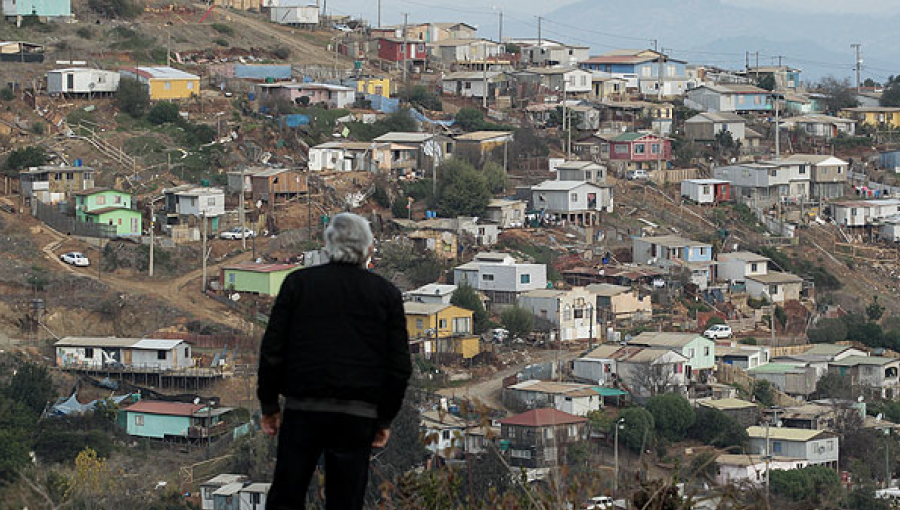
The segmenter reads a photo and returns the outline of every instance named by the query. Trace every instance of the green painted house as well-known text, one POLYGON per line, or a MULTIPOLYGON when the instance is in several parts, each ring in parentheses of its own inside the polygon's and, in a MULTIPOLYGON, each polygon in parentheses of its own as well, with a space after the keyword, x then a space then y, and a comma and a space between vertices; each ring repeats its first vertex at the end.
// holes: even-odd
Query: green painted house
POLYGON ((132 436, 162 439, 171 438, 183 438, 187 440, 202 439, 224 433, 227 427, 221 417, 232 410, 230 408, 216 408, 202 404, 149 400, 140 401, 119 411, 118 421, 128 434, 132 436))
POLYGON ((715 342, 697 333, 663 332, 644 332, 629 340, 629 344, 634 345, 659 348, 666 348, 679 353, 689 359, 686 365, 686 374, 695 381, 700 372, 713 370, 715 366, 715 342))
POLYGON ((131 194, 106 188, 91 188, 86 190, 75 193, 76 218, 81 221, 89 223, 100 223, 116 226, 116 235, 121 236, 142 235, 142 218, 141 213, 134 209, 131 194))
POLYGON ((220 274, 220 282, 223 289, 238 292, 244 292, 276 296, 285 278, 292 272, 299 269, 300 265, 292 264, 267 264, 252 262, 246 262, 239 264, 224 267, 220 274))

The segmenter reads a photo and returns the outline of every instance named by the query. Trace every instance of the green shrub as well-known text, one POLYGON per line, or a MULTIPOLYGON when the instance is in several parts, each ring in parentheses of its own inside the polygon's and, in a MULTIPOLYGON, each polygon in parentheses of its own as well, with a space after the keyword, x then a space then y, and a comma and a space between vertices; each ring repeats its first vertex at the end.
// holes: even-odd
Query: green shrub
POLYGON ((283 46, 281 46, 274 49, 273 52, 274 56, 279 59, 284 60, 288 59, 290 57, 291 53, 290 49, 283 46))
POLYGON ((167 123, 176 122, 180 119, 178 105, 172 102, 166 101, 162 101, 155 104, 150 110, 147 115, 147 120, 152 123, 157 125, 167 123))
POLYGON ((111 19, 119 18, 124 19, 130 19, 139 15, 142 11, 141 7, 130 0, 88 0, 88 7, 96 13, 111 19))
POLYGON ((47 131, 47 126, 45 122, 41 121, 36 121, 31 124, 30 129, 31 132, 37 135, 44 135, 47 131))
POLYGON ((84 39, 90 39, 94 38, 95 34, 94 30, 90 27, 84 26, 86 27, 81 27, 76 31, 76 35, 84 39))
POLYGON ((5 87, 0 90, 0 100, 7 101, 12 101, 15 97, 14 91, 9 87, 5 87))
POLYGON ((135 118, 141 118, 149 107, 150 101, 148 93, 142 84, 136 80, 128 78, 124 78, 120 80, 119 87, 115 100, 116 106, 122 111, 135 118))
POLYGON ((216 44, 223 47, 228 47, 230 43, 229 42, 228 40, 221 38, 219 38, 212 41, 216 44))
POLYGON ((221 23, 214 23, 210 26, 218 33, 231 36, 234 35, 234 29, 228 25, 221 23))

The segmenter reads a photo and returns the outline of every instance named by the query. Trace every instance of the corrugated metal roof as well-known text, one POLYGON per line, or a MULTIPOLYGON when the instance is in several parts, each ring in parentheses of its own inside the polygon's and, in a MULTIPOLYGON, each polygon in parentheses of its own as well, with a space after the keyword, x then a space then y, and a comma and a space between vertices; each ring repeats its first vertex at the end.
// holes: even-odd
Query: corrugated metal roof
POLYGON ((728 398, 724 399, 701 401, 699 405, 720 410, 734 410, 748 408, 754 408, 758 406, 751 402, 734 398, 728 398))
POLYGON ((732 260, 750 262, 759 262, 772 260, 767 257, 747 251, 737 251, 739 252, 720 253, 717 257, 719 261, 728 261, 732 260))
POLYGON ((174 348, 183 342, 183 340, 171 339, 142 339, 131 346, 133 349, 156 350, 169 350, 174 348))
POLYGON ((206 405, 180 402, 173 402, 149 400, 142 400, 132 405, 124 408, 124 412, 130 412, 178 416, 191 417, 198 411, 205 408, 206 405))
POLYGON ((699 338, 712 342, 701 335, 697 333, 665 332, 643 332, 632 339, 629 343, 636 345, 642 345, 668 347, 682 347, 699 338))
POLYGON ((258 263, 250 261, 223 267, 224 270, 251 271, 249 272, 268 273, 297 269, 301 267, 299 264, 276 264, 258 263))
POLYGON ((480 142, 500 138, 511 138, 513 132, 507 131, 476 131, 457 136, 455 140, 462 141, 476 141, 480 142))
POLYGON ((126 347, 130 347, 141 340, 137 338, 98 337, 64 337, 53 344, 58 347, 63 347, 67 346, 76 347, 117 347, 121 348, 126 347))
MULTIPOLYGON (((777 427, 769 427, 768 436, 770 440, 798 441, 805 442, 823 436, 830 436, 826 431, 818 430, 777 427)), ((747 428, 748 435, 752 438, 766 438, 766 427, 758 426, 752 426, 747 428)))
POLYGON ((630 287, 605 283, 598 284, 591 284, 585 287, 587 290, 599 296, 609 297, 628 292, 632 290, 630 287))
POLYGON ((537 427, 569 424, 587 422, 586 418, 577 416, 551 408, 529 410, 524 413, 500 420, 500 423, 504 425, 515 425, 533 427, 537 427))
POLYGON ((747 371, 752 374, 784 374, 794 372, 801 372, 805 370, 803 368, 793 364, 779 363, 768 363, 752 368, 747 371))
POLYGON ((596 184, 596 183, 584 181, 568 181, 548 180, 532 187, 532 191, 570 191, 575 188, 587 185, 600 189, 606 188, 610 186, 596 184))
POLYGON ((214 497, 217 495, 222 496, 232 496, 240 491, 244 487, 243 483, 237 482, 225 485, 213 492, 214 497))
POLYGON ((765 284, 797 283, 803 282, 803 279, 793 274, 780 272, 773 272, 763 275, 750 275, 746 276, 746 280, 751 280, 765 284))
POLYGON ((431 315, 436 314, 452 306, 448 304, 435 303, 404 302, 404 310, 406 314, 415 315, 431 315))
POLYGON ((141 66, 133 68, 124 68, 120 70, 130 72, 151 79, 186 79, 199 80, 198 76, 171 67, 163 66, 141 66))
POLYGON ((878 356, 851 356, 837 361, 831 362, 832 365, 841 366, 872 365, 884 365, 900 361, 900 359, 878 356))

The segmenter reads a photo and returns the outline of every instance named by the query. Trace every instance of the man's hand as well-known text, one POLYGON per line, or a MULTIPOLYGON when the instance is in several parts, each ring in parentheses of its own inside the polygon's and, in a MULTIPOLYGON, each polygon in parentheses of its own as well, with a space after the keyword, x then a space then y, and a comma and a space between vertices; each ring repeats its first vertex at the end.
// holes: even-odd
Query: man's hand
POLYGON ((270 415, 263 415, 261 421, 261 426, 264 433, 272 437, 276 436, 280 428, 281 422, 281 415, 280 411, 270 415))
POLYGON ((372 444, 372 447, 377 448, 381 448, 385 447, 390 437, 390 428, 381 428, 376 431, 372 444))

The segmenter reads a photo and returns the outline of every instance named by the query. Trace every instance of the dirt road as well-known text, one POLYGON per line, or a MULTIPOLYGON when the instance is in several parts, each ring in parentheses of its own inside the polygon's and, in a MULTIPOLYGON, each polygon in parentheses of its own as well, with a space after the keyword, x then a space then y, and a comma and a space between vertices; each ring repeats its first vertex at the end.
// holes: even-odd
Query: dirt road
MULTIPOLYGON (((46 230, 56 239, 42 248, 46 257, 60 265, 64 270, 77 275, 98 280, 119 291, 124 292, 151 295, 163 300, 173 306, 202 319, 236 328, 242 328, 243 320, 224 305, 200 294, 200 280, 202 276, 202 269, 195 270, 173 279, 154 281, 123 277, 108 273, 100 274, 95 267, 76 268, 61 261, 57 252, 60 246, 70 239, 46 227, 46 230)), ((207 272, 211 275, 216 274, 221 266, 251 259, 252 253, 246 252, 207 267, 207 272)), ((95 260, 95 264, 100 262, 95 260)))
POLYGON ((494 408, 503 408, 500 398, 502 386, 502 379, 515 374, 530 364, 553 362, 558 359, 562 361, 568 362, 576 358, 582 351, 570 351, 564 350, 560 352, 553 351, 540 351, 533 353, 531 361, 508 367, 492 375, 491 379, 480 381, 472 382, 462 387, 441 389, 436 393, 448 397, 462 397, 473 400, 478 400, 487 405, 494 408))

